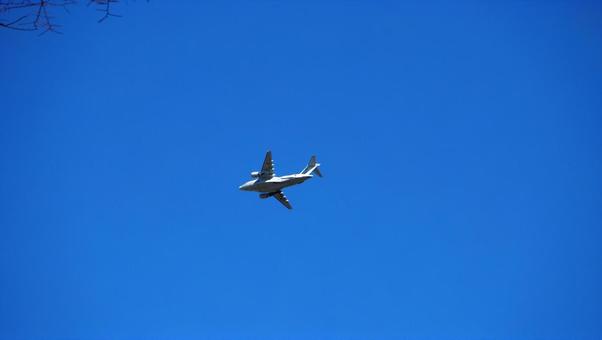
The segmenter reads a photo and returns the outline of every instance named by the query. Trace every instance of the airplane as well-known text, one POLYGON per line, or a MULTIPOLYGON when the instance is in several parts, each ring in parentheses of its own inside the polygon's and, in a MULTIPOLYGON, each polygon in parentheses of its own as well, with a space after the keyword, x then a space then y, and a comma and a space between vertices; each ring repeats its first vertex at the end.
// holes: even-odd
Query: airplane
POLYGON ((276 176, 271 151, 267 151, 262 167, 261 171, 252 171, 250 176, 254 179, 245 183, 239 187, 239 190, 260 192, 259 196, 262 200, 273 196, 288 209, 292 209, 292 206, 282 191, 283 188, 295 185, 300 184, 313 177, 313 173, 322 178, 319 168, 320 164, 316 162, 316 155, 312 156, 308 164, 300 173, 283 176, 276 176))

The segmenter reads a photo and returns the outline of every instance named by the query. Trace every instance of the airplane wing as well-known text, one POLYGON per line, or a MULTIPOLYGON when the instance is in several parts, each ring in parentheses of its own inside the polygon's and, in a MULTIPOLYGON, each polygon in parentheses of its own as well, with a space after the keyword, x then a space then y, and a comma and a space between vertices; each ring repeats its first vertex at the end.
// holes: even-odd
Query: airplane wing
POLYGON ((278 191, 272 196, 274 197, 281 203, 286 207, 289 209, 292 209, 292 207, 285 195, 284 195, 282 191, 278 191))
POLYGON ((262 178, 269 179, 275 176, 274 167, 274 163, 272 159, 272 155, 270 150, 266 154, 261 170, 262 178))

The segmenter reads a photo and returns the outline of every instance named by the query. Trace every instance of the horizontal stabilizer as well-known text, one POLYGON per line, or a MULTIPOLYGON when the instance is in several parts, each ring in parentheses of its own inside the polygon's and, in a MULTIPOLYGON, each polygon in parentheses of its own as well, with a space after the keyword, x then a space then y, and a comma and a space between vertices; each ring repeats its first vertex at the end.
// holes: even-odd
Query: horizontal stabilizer
POLYGON ((316 157, 317 156, 313 155, 310 160, 307 166, 302 170, 301 174, 306 174, 310 175, 314 173, 320 177, 322 177, 322 175, 319 169, 320 164, 316 162, 316 157))

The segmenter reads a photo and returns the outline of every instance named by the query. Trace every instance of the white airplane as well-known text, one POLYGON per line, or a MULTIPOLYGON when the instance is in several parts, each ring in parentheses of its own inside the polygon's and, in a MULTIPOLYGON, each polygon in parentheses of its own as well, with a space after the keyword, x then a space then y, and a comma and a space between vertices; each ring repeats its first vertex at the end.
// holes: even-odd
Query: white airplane
POLYGON ((261 171, 255 171, 251 173, 252 180, 245 183, 239 187, 240 190, 260 192, 259 198, 264 199, 270 197, 274 197, 288 209, 292 209, 291 205, 282 191, 283 188, 299 184, 313 177, 312 172, 321 177, 323 177, 319 170, 320 164, 316 162, 316 156, 312 156, 308 164, 300 173, 283 176, 276 176, 274 170, 274 164, 270 150, 266 154, 261 171))

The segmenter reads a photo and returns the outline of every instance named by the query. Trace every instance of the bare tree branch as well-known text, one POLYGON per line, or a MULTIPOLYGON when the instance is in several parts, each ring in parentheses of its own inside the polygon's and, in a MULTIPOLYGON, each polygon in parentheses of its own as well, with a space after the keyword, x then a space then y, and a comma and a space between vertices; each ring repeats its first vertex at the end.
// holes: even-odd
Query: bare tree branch
POLYGON ((28 16, 24 15, 20 17, 13 21, 8 23, 4 23, 0 22, 0 27, 16 30, 27 31, 33 31, 37 29, 33 28, 29 28, 19 27, 19 23, 28 16))
MULTIPOLYGON (((40 35, 50 32, 62 34, 58 29, 63 25, 56 24, 53 14, 55 8, 61 8, 69 13, 68 7, 77 4, 78 0, 0 0, 0 29, 4 28, 9 29, 23 31, 41 31, 40 35)), ((113 11, 114 5, 120 2, 120 0, 87 0, 87 6, 94 6, 102 15, 98 20, 99 24, 110 17, 122 17, 113 11)))
POLYGON ((120 15, 114 14, 111 10, 111 4, 119 2, 119 0, 90 0, 88 4, 88 5, 92 4, 96 4, 101 8, 97 8, 97 11, 102 12, 105 14, 98 20, 99 23, 111 16, 116 17, 121 17, 120 15))

